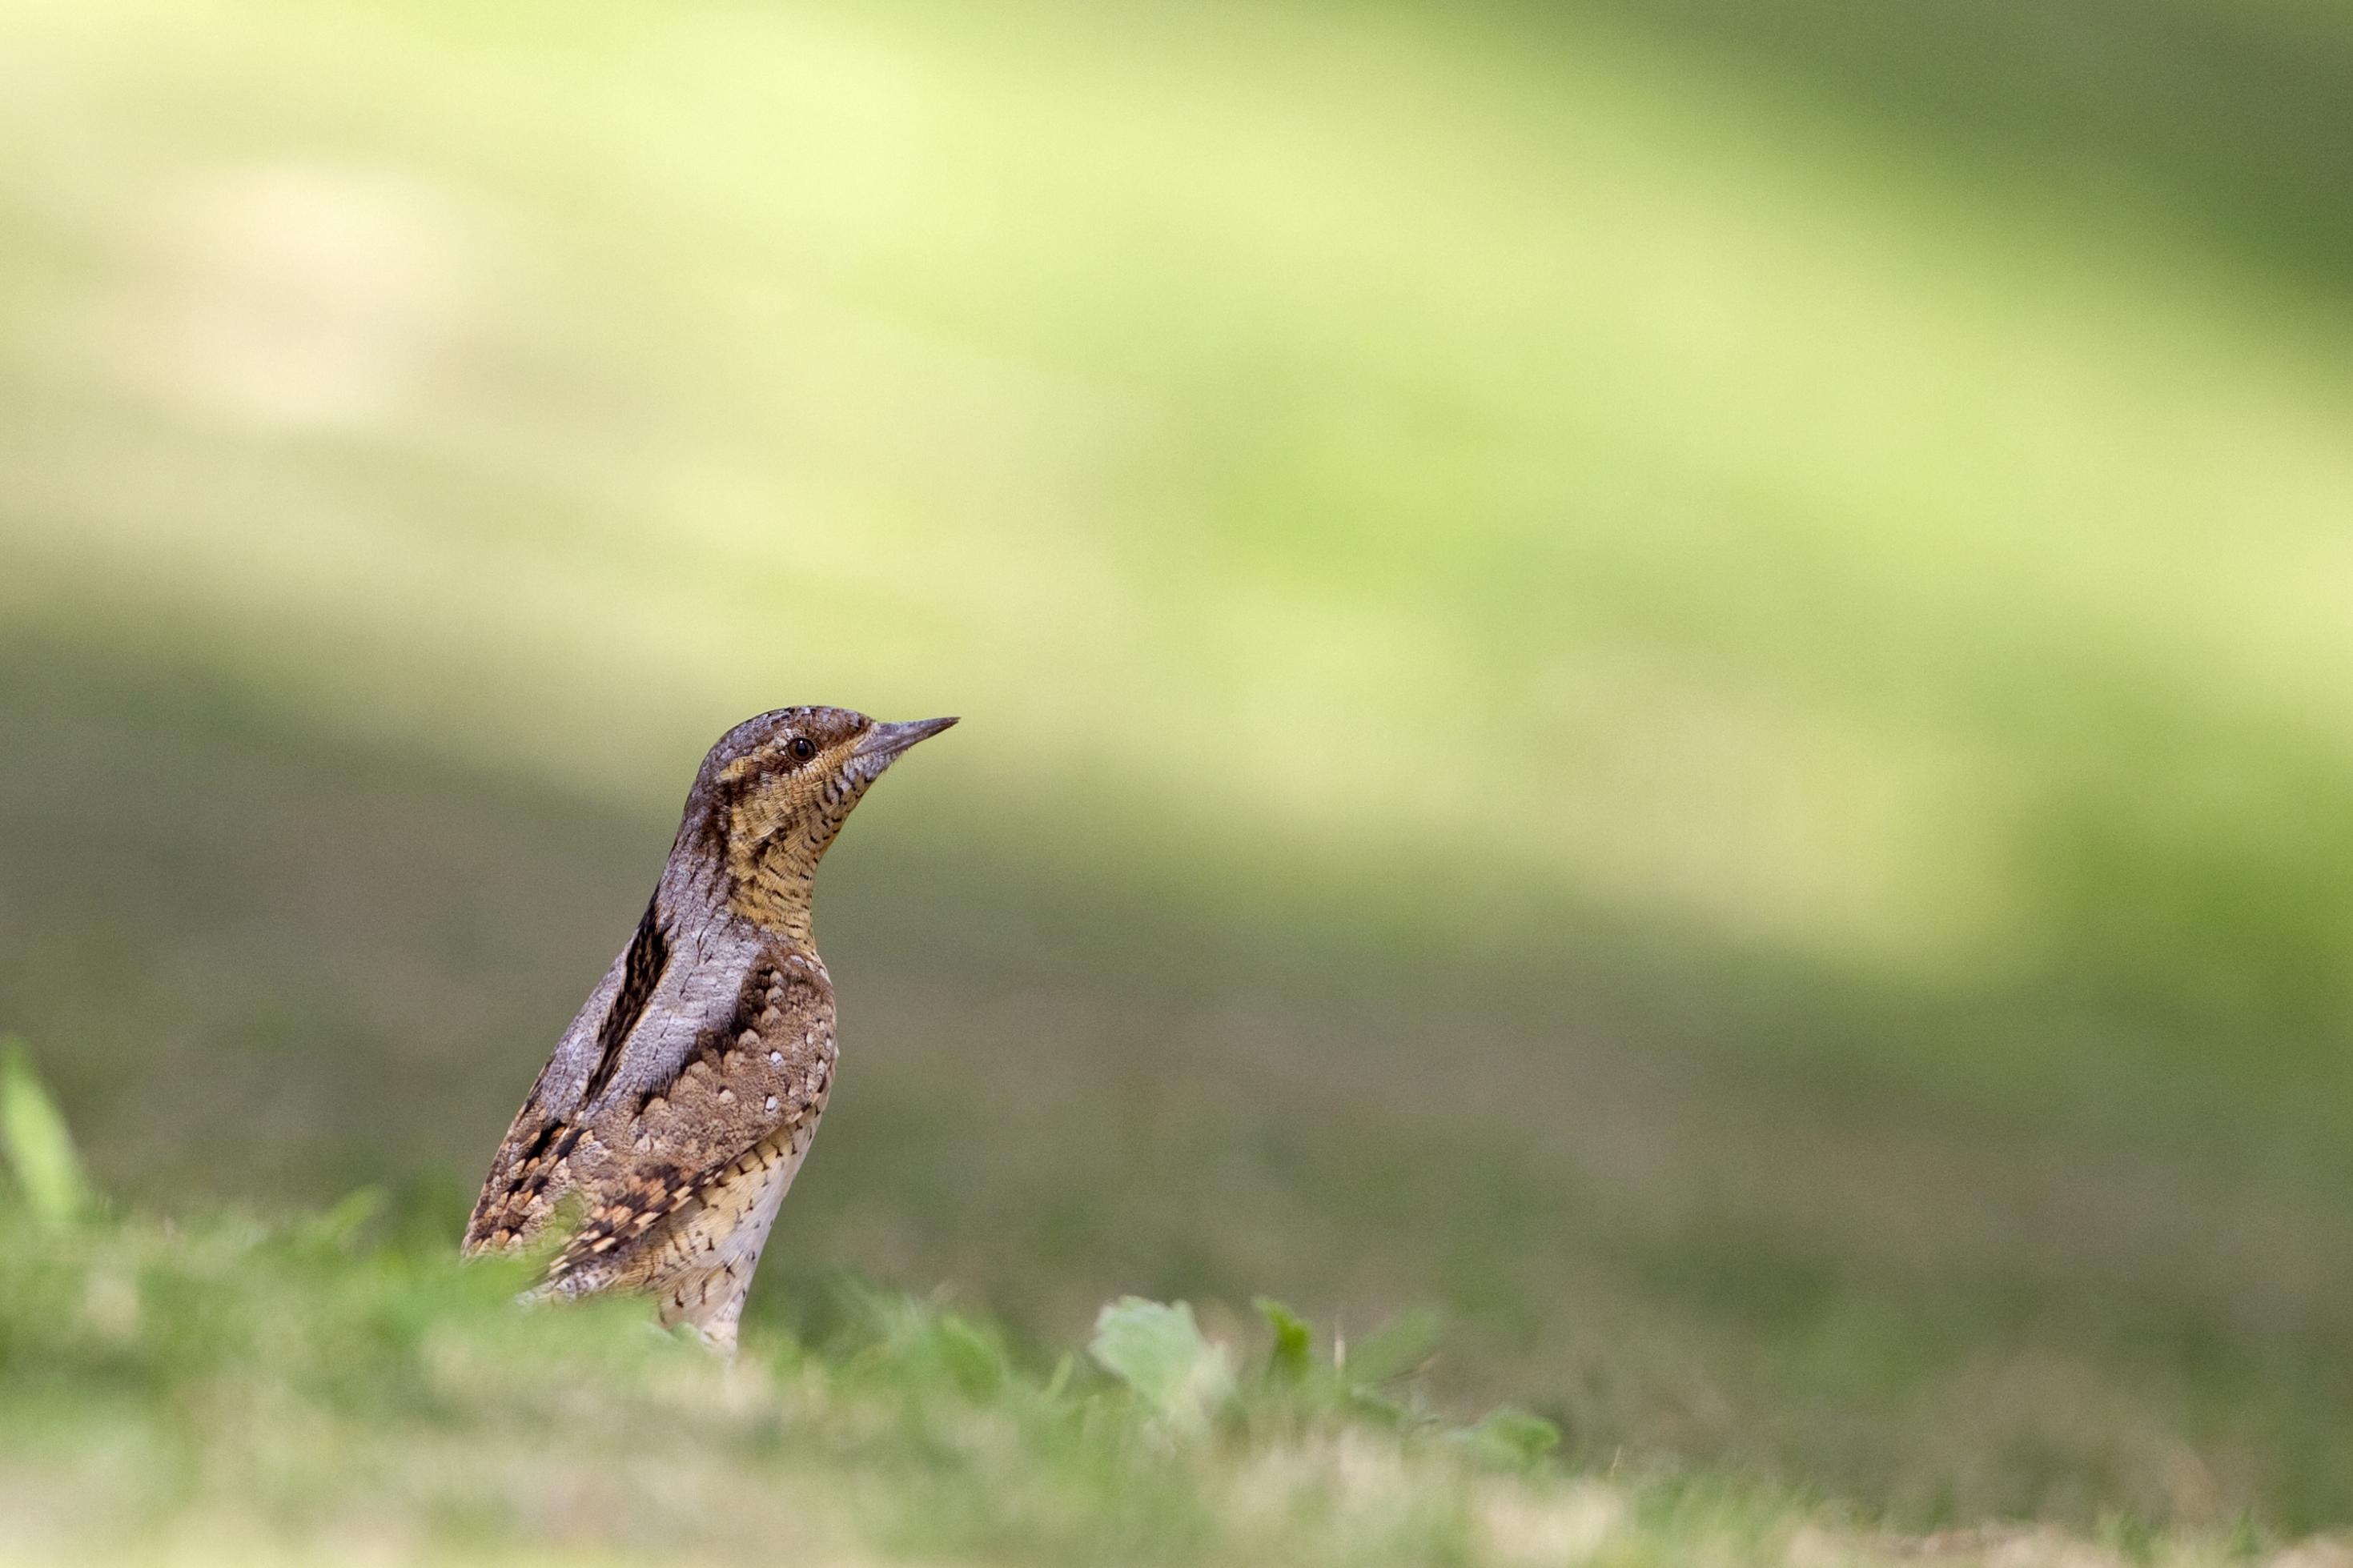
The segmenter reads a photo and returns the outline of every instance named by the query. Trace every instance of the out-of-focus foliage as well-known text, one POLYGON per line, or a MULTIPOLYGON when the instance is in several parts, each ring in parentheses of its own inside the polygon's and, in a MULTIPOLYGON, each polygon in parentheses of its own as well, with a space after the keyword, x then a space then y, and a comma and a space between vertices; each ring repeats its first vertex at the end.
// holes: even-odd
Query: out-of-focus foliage
POLYGON ((629 930, 700 749, 747 711, 807 699, 966 719, 863 805, 828 871, 819 932, 845 1002, 842 1089, 764 1274, 749 1334, 810 1338, 839 1266, 921 1296, 947 1280, 1002 1328, 910 1331, 969 1398, 1079 1342, 1105 1300, 1188 1300, 1212 1344, 1263 1291, 1334 1327, 1315 1365, 1419 1367, 1431 1342, 1363 1332, 1429 1303, 1450 1326, 1428 1377, 1466 1409, 1510 1400, 1556 1426, 1573 1465, 1634 1456, 1758 1476, 1922 1525, 2002 1513, 2324 1529, 2353 1518, 2353 620, 2345 616, 2353 496, 2353 20, 2333 3, 1632 0, 1459 5, 908 1, 484 5, 15 0, 0 22, 0 1025, 32 1038, 106 1188, 202 1216, 226 1197, 304 1210, 380 1187, 392 1222, 446 1236, 545 1048, 629 930))
POLYGON ((1188 1303, 1162 1304, 1130 1297, 1106 1305, 1099 1315, 1089 1352, 1094 1361, 1134 1392, 1145 1405, 1178 1431, 1199 1430, 1234 1392, 1232 1368, 1226 1352, 1202 1339, 1188 1303))
POLYGON ((90 1208, 90 1199, 80 1162, 63 1118, 33 1067, 22 1040, 0 1036, 0 1140, 26 1211, 38 1222, 51 1226, 69 1225, 90 1208))
MULTIPOLYGON (((1630 1471, 1606 1485, 1543 1466, 1544 1424, 1509 1411, 1461 1430, 1425 1417, 1377 1419, 1348 1403, 1328 1364, 1303 1380, 1250 1373, 1219 1402, 1218 1421, 1172 1423, 1156 1394, 1069 1369, 1045 1380, 991 1350, 984 1380, 970 1374, 992 1331, 953 1310, 844 1284, 833 1326, 814 1344, 768 1335, 732 1366, 635 1322, 625 1302, 528 1310, 512 1300, 522 1272, 500 1265, 459 1266, 441 1247, 350 1237, 338 1223, 216 1218, 164 1227, 134 1217, 69 1231, 28 1226, 13 1207, 0 1220, 12 1267, 0 1274, 0 1459, 11 1477, 0 1563, 544 1562, 558 1544, 570 1561, 997 1563, 1624 1564, 1795 1559, 1867 1564, 1919 1561, 1920 1542, 1883 1537, 1786 1493, 1630 1471)), ((1937 1551, 1938 1561, 2015 1565, 2122 1563, 2094 1542, 2053 1532, 2008 1530, 1937 1551)), ((2242 1560, 2253 1541, 2172 1534, 2142 1539, 2184 1567, 2242 1560)), ((1130 1300, 1105 1310, 1108 1331, 1192 1323, 1181 1311, 1130 1300)))

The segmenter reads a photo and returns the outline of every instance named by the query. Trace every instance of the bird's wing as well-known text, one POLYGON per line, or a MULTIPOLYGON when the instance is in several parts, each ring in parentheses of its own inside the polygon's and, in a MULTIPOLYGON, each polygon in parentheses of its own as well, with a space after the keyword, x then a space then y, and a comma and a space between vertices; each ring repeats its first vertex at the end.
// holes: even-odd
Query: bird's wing
POLYGON ((769 950, 744 970, 725 1024, 704 1030, 666 1080, 637 1080, 622 1075, 591 1110, 590 1148, 573 1156, 580 1173, 575 1184, 589 1205, 581 1227, 550 1268, 550 1279, 564 1289, 596 1289, 626 1272, 628 1260, 666 1220, 698 1203, 748 1161, 765 1168, 777 1151, 797 1157, 805 1149, 829 1094, 836 1057, 830 985, 821 967, 800 954, 769 950))
POLYGON ((612 1237, 611 1253, 695 1194, 707 1176, 822 1105, 833 1063, 831 991, 821 966, 754 931, 720 927, 681 940, 656 905, 560 1043, 499 1152, 468 1230, 468 1250, 512 1245, 533 1235, 565 1194, 578 1191, 589 1205, 587 1224, 553 1270, 559 1277, 578 1265, 574 1252, 612 1237))
POLYGON ((463 1245, 466 1253, 518 1245, 534 1234, 567 1185, 568 1160, 581 1131, 575 1121, 586 1087, 601 1058, 601 1047, 611 1020, 622 1019, 625 1035, 649 1005, 651 989, 642 980, 649 959, 659 954, 663 962, 654 964, 656 985, 667 965, 667 938, 658 899, 650 901, 629 944, 617 956, 561 1039, 532 1087, 498 1150, 470 1220, 463 1245))

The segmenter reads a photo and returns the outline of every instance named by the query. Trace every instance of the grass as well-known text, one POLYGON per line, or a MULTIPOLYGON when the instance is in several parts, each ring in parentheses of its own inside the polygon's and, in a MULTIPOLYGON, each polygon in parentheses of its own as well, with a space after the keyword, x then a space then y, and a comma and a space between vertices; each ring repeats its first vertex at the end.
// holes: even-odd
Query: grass
MULTIPOLYGON (((228 1226, 224 1203, 282 1216, 382 1184, 400 1230, 448 1234, 513 1100, 641 901, 693 757, 744 712, 806 697, 968 719, 868 803, 828 870, 820 928, 848 1007, 842 1095, 754 1306, 778 1364, 833 1375, 834 1270, 965 1302, 1034 1386, 1112 1298, 1190 1299, 1215 1338, 1250 1344, 1259 1291, 1350 1325, 1433 1304, 1451 1319, 1433 1398, 1533 1407, 1563 1429, 1557 1487, 1594 1485, 1622 1451, 1763 1531, 1957 1529, 1990 1518, 2281 1542, 2353 1519, 2349 1081, 2346 564, 2353 385, 2344 367, 2344 21, 2323 6, 1631 6, 588 5, 565 9, 30 1, 0 22, 0 1025, 31 1039, 107 1188, 170 1218, 52 1237, 65 1300, 114 1247, 173 1275, 233 1234, 292 1269, 301 1221, 228 1226)), ((298 1321, 352 1280, 427 1318, 470 1289, 409 1245, 364 1245, 290 1294, 298 1321)), ((168 1367, 119 1431, 185 1415, 168 1367)), ((1610 1496, 1635 1556, 1664 1496, 1610 1496)), ((487 1286, 449 1332, 509 1333, 487 1286)))
POLYGON ((234 1215, 168 1225, 123 1216, 43 1226, 14 1205, 0 1229, 14 1262, 0 1290, 0 1394, 12 1415, 0 1442, 12 1524, 0 1560, 17 1562, 682 1562, 928 1563, 1655 1563, 1694 1562, 2207 1564, 2266 1560, 2262 1538, 2107 1531, 2100 1541, 2023 1527, 1911 1540, 1774 1489, 1662 1474, 1573 1475, 1549 1460, 1550 1426, 1507 1409, 1464 1426, 1430 1414, 1403 1380, 1425 1342, 1411 1327, 1342 1347, 1271 1304, 1243 1353, 1201 1336, 1188 1310, 1128 1300, 1105 1307, 1086 1358, 1069 1352, 1041 1376, 985 1323, 944 1306, 836 1280, 827 1323, 804 1337, 756 1333, 733 1365, 653 1330, 631 1302, 529 1310, 514 1303, 521 1267, 456 1264, 440 1237, 385 1237, 364 1194, 324 1215, 270 1223, 234 1215))
MULTIPOLYGON (((382 1195, 364 1189, 326 1215, 272 1225, 240 1215, 168 1225, 104 1215, 82 1187, 71 1139, 16 1041, 0 1064, 0 1125, 19 1189, 0 1226, 16 1264, 0 1296, 0 1394, 13 1415, 1 1445, 18 1499, 6 1554, 26 1562, 90 1554, 249 1561, 270 1554, 506 1560, 628 1550, 676 1561, 740 1559, 785 1543, 796 1561, 1469 1561, 1497 1531, 1545 1529, 1551 1499, 1533 1473, 1559 1434, 1537 1417, 1504 1409, 1469 1427, 1448 1427, 1390 1392, 1427 1352, 1427 1334, 1412 1321, 1320 1354, 1312 1328, 1278 1303, 1261 1300, 1268 1353, 1239 1384, 1232 1352, 1204 1338, 1189 1309, 1126 1299, 1102 1310, 1084 1371, 1067 1354, 1043 1380, 1018 1366, 996 1331, 950 1310, 837 1279, 829 1329, 809 1342, 786 1336, 724 1364, 685 1337, 656 1333, 637 1301, 531 1310, 517 1301, 533 1263, 458 1264, 440 1237, 385 1235, 382 1195)), ((1622 1508, 1591 1493, 1570 1507, 1590 1547, 1620 1524, 1622 1508)))
POLYGON ((2331 1561, 2327 1542, 2281 1545, 2245 1521, 2229 1533, 2156 1530, 2116 1518, 2093 1541, 2023 1525, 1905 1537, 1788 1491, 1642 1467, 1579 1475, 1556 1463, 1556 1426, 1506 1405, 1466 1426, 1434 1412, 1415 1383, 1434 1348, 1431 1321, 1410 1315, 1352 1342, 1261 1297, 1247 1349, 1203 1333, 1191 1308, 1126 1298, 1101 1309, 1084 1357, 1067 1352, 1042 1376, 985 1320, 837 1275, 798 1332, 763 1331, 729 1363, 653 1326, 637 1300, 523 1306, 532 1260, 457 1261, 441 1235, 389 1222, 383 1194, 364 1188, 324 1214, 269 1220, 232 1213, 167 1223, 111 1210, 85 1189, 70 1136, 17 1041, 0 1061, 0 1128, 16 1185, 0 1216, 12 1267, 0 1285, 0 1455, 12 1524, 0 1561, 338 1562, 757 1561, 781 1551, 795 1562, 1614 1564, 1683 1563, 2109 1564, 2331 1561))

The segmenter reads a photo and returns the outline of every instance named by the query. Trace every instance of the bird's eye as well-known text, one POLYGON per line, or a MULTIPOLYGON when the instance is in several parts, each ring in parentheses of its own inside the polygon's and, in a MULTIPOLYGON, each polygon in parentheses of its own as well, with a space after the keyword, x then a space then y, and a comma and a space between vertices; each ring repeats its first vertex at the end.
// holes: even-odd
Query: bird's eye
POLYGON ((816 757, 818 748, 811 740, 804 736, 797 736, 791 740, 787 748, 791 756, 797 761, 805 763, 816 757))

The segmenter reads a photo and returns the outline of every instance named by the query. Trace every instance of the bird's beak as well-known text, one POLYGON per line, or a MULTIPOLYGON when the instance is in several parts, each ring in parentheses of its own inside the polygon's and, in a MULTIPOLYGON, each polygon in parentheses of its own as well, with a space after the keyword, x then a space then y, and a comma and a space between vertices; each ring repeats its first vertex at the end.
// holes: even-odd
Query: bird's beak
POLYGON ((916 743, 945 730, 958 722, 957 717, 950 716, 907 722, 877 722, 860 740, 851 755, 857 758, 885 764, 916 743))

